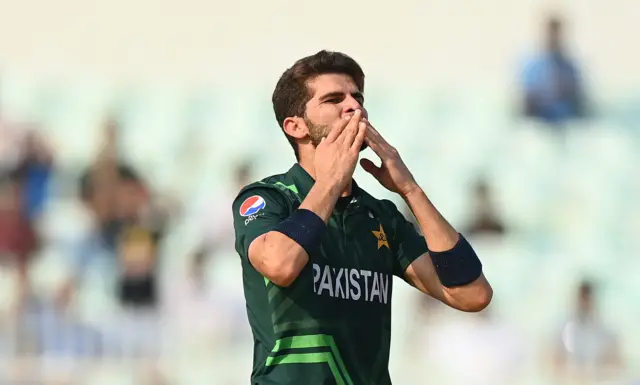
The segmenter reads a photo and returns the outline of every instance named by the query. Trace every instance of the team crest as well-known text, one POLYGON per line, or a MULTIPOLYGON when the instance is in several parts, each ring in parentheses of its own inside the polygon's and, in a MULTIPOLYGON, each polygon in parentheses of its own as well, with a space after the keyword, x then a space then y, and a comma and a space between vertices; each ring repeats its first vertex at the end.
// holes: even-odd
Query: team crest
POLYGON ((246 217, 257 214, 258 212, 266 207, 266 201, 261 196, 255 195, 248 198, 242 203, 240 207, 239 212, 241 216, 246 217))
POLYGON ((372 231, 373 235, 377 238, 377 248, 379 249, 384 246, 386 246, 389 250, 389 245, 386 234, 381 224, 380 223, 379 231, 372 231))

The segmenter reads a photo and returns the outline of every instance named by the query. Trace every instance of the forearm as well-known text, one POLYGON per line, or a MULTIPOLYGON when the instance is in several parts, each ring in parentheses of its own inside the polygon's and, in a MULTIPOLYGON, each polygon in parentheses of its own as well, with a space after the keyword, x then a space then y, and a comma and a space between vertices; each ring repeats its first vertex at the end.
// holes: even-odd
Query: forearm
MULTIPOLYGON (((460 250, 460 235, 446 220, 433 205, 422 190, 418 189, 413 193, 408 195, 404 198, 416 217, 426 239, 428 248, 432 253, 425 255, 417 260, 406 270, 407 278, 422 291, 429 294, 456 309, 469 312, 479 311, 485 308, 491 300, 493 293, 491 287, 481 271, 481 266, 477 266, 472 272, 465 272, 463 276, 451 275, 440 276, 443 272, 439 272, 435 265, 435 259, 450 258, 457 258, 456 253, 463 252, 464 258, 477 258, 473 250, 469 249, 465 252, 460 250), (447 252, 455 254, 435 256, 434 253, 447 252)), ((469 247, 467 243, 463 243, 469 247)))
POLYGON ((459 237, 458 233, 439 212, 431 202, 422 189, 416 188, 414 191, 403 197, 405 201, 413 213, 417 220, 420 228, 425 236, 429 250, 434 251, 444 251, 452 249, 458 241, 459 237))
POLYGON ((299 208, 310 210, 320 217, 326 223, 327 223, 341 192, 339 189, 332 185, 318 182, 311 189, 299 208))
MULTIPOLYGON (((265 242, 266 250, 271 251, 273 258, 284 259, 284 264, 296 266, 296 270, 300 271, 306 264, 308 260, 308 255, 302 246, 292 239, 279 232, 274 231, 267 234, 267 238, 265 242)), ((339 191, 329 185, 319 184, 315 184, 299 207, 301 209, 305 209, 311 211, 327 223, 332 212, 339 195, 339 191)))
MULTIPOLYGON (((274 230, 265 234, 257 245, 260 250, 255 253, 250 252, 250 256, 258 254, 259 258, 252 258, 252 264, 269 279, 280 286, 288 286, 294 281, 308 262, 308 254, 304 247, 288 236, 279 231, 274 230)), ((322 184, 316 184, 311 190, 299 208, 309 210, 327 223, 332 212, 339 195, 339 190, 322 184)))

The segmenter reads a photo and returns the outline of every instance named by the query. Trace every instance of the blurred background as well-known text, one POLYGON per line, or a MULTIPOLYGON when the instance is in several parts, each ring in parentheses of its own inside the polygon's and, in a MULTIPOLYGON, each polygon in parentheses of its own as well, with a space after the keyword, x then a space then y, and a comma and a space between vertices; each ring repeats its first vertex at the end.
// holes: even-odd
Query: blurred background
MULTIPOLYGON (((288 169, 295 159, 271 112, 270 95, 280 74, 297 59, 324 49, 343 51, 358 60, 367 74, 366 103, 373 123, 397 148, 437 207, 475 245, 496 294, 490 308, 478 314, 455 313, 399 282, 395 285, 391 373, 395 384, 479 385, 520 384, 639 384, 640 378, 640 55, 632 40, 640 34, 638 1, 531 0, 348 2, 251 1, 247 3, 164 0, 59 1, 0 1, 0 384, 194 384, 236 385, 249 383, 253 342, 245 313, 239 258, 233 249, 231 202, 243 184, 288 169)), ((401 203, 358 169, 357 182, 374 195, 401 203)))

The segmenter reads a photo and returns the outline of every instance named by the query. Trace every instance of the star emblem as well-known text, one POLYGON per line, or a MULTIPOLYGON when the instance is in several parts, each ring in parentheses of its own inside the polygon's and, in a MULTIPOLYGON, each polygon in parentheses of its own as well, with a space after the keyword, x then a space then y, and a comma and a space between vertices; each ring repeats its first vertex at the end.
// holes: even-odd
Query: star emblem
POLYGON ((379 250, 382 246, 386 246, 389 250, 389 245, 386 234, 381 224, 380 225, 379 231, 372 231, 373 235, 378 239, 377 247, 379 250))

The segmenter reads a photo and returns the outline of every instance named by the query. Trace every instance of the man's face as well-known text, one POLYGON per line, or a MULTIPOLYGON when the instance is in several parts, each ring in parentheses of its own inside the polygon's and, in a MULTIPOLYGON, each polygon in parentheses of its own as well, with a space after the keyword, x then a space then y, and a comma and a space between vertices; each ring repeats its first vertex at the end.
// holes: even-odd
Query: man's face
MULTIPOLYGON (((309 130, 309 136, 314 146, 318 145, 321 139, 327 136, 332 127, 347 116, 352 115, 356 109, 362 109, 364 119, 369 117, 364 106, 364 97, 362 93, 351 78, 347 75, 341 74, 323 74, 308 82, 308 87, 313 96, 306 104, 306 109, 304 120, 309 130)), ((367 148, 364 143, 362 149, 367 148)))
POLYGON ((578 298, 578 311, 580 315, 587 316, 593 313, 595 305, 592 290, 590 289, 581 288, 578 298))
POLYGON ((130 180, 121 180, 116 191, 117 196, 115 209, 116 211, 116 217, 120 219, 129 220, 136 217, 146 202, 146 196, 144 188, 139 182, 130 180))

